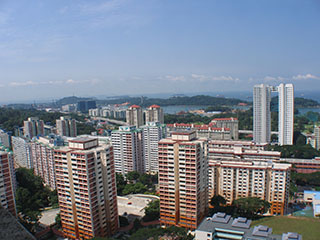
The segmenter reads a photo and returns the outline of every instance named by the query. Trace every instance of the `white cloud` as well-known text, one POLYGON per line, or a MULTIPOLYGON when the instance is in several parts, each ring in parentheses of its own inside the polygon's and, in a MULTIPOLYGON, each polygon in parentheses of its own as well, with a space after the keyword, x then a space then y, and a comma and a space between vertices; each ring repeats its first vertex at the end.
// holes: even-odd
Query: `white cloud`
POLYGON ((31 86, 38 85, 39 83, 32 81, 27 81, 23 82, 12 82, 8 85, 16 87, 23 86, 31 86))
POLYGON ((217 77, 212 77, 211 80, 216 81, 235 81, 235 82, 239 81, 239 78, 234 78, 230 76, 215 76, 217 77))
POLYGON ((165 76, 166 79, 172 81, 186 81, 186 78, 183 76, 176 76, 169 75, 165 76))
POLYGON ((306 74, 304 75, 298 74, 300 75, 294 76, 291 78, 295 80, 300 80, 313 79, 320 80, 320 77, 310 74, 306 74))
POLYGON ((68 79, 68 81, 67 79, 65 83, 68 84, 75 84, 76 82, 76 81, 72 79, 68 79))
POLYGON ((204 75, 195 74, 191 74, 191 77, 196 80, 203 81, 208 80, 208 77, 204 75))

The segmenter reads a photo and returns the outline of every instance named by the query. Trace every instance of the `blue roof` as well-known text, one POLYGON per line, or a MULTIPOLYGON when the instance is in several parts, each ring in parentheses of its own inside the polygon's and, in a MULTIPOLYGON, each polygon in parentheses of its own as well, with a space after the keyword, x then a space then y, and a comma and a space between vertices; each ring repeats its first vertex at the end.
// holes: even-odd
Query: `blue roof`
POLYGON ((316 200, 320 200, 320 192, 318 192, 314 194, 314 199, 316 200))
POLYGON ((304 194, 320 194, 320 191, 314 191, 306 190, 305 189, 304 194))

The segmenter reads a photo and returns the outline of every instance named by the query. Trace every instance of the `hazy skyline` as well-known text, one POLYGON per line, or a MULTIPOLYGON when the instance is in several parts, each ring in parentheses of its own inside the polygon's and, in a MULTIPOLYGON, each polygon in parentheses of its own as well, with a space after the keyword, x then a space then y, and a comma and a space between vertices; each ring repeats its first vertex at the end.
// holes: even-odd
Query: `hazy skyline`
POLYGON ((320 90, 320 49, 319 45, 320 33, 320 2, 316 0, 281 0, 203 1, 129 0, 93 1, 59 0, 52 1, 32 0, 11 1, 0 0, 0 102, 56 98, 73 95, 81 96, 168 93, 235 91, 250 91, 254 84, 261 83, 276 85, 282 82, 292 82, 297 90, 320 90))

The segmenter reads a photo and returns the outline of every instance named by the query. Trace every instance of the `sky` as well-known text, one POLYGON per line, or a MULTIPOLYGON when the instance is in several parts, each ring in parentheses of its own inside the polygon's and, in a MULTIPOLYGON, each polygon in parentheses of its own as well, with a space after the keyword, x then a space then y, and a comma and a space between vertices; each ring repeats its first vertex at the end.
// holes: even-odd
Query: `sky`
POLYGON ((320 91, 320 0, 203 0, 199 1, 189 0, 58 0, 51 1, 47 0, 0 0, 0 102, 17 102, 42 99, 56 99, 66 96, 92 96, 103 95, 107 96, 164 93, 176 94, 198 92, 250 91, 255 84, 264 83, 276 85, 282 82, 294 84, 297 91, 320 91))

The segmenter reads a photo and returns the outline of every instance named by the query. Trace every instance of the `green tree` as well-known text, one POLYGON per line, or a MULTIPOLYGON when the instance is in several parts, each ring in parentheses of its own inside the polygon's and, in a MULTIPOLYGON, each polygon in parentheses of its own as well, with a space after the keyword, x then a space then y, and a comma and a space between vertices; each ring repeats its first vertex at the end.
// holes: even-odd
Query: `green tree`
POLYGON ((123 195, 123 191, 127 183, 122 174, 118 173, 116 173, 116 177, 117 189, 117 195, 121 196, 123 195))
POLYGON ((144 221, 149 222, 147 221, 152 221, 158 219, 159 219, 160 215, 160 200, 156 200, 149 202, 147 206, 145 208, 145 216, 143 218, 144 221))
POLYGON ((133 172, 128 172, 126 176, 126 178, 130 181, 138 180, 140 176, 140 173, 136 171, 131 171, 133 172))
POLYGON ((225 198, 219 195, 216 195, 212 197, 210 203, 213 207, 217 207, 222 206, 226 204, 226 202, 225 198))
POLYGON ((60 213, 58 213, 55 218, 55 223, 57 228, 60 229, 62 227, 61 222, 61 217, 60 213))
POLYGON ((45 187, 42 180, 39 176, 34 176, 32 169, 18 168, 16 171, 16 178, 18 186, 16 193, 16 201, 17 211, 23 214, 25 220, 30 221, 37 221, 40 215, 40 209, 46 207, 50 206, 50 204, 55 204, 57 200, 55 197, 56 193, 52 193, 49 188, 45 187))
POLYGON ((266 213, 270 207, 270 203, 266 201, 256 197, 248 197, 246 198, 240 198, 236 200, 233 201, 232 205, 234 206, 235 210, 235 214, 239 216, 244 217, 251 219, 255 219, 256 218, 260 215, 266 213))

